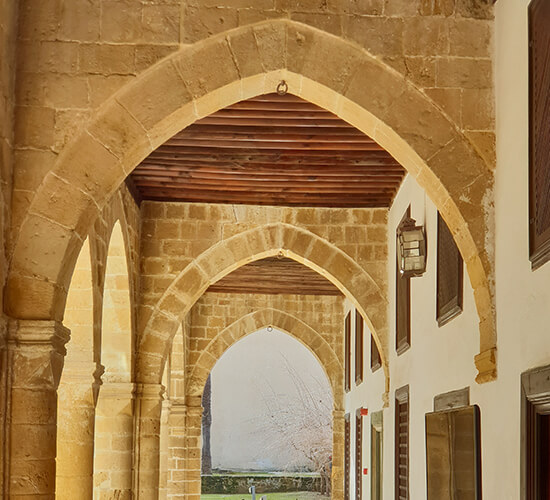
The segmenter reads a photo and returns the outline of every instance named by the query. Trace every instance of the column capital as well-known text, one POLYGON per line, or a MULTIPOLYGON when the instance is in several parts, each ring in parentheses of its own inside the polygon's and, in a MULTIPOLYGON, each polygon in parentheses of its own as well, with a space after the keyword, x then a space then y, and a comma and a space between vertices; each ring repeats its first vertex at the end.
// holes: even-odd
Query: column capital
POLYGON ((195 416, 202 417, 203 408, 199 397, 199 404, 200 405, 196 406, 196 401, 194 397, 188 397, 184 399, 182 398, 171 399, 170 410, 170 415, 177 417, 177 416, 190 417, 195 416), (191 402, 193 404, 188 404, 191 402))
POLYGON ((135 386, 135 390, 136 398, 143 400, 151 400, 158 401, 162 400, 165 391, 165 387, 161 384, 147 383, 136 383, 135 386))
POLYGON ((333 420, 334 419, 344 419, 345 413, 345 411, 340 409, 336 409, 332 411, 333 420))
POLYGON ((30 348, 34 350, 41 347, 48 349, 53 348, 56 353, 65 356, 66 352, 65 346, 70 338, 70 330, 63 325, 60 321, 52 320, 31 320, 9 319, 7 341, 8 347, 21 349, 30 348))
POLYGON ((6 349, 10 358, 10 363, 15 367, 14 376, 12 383, 14 387, 34 389, 42 388, 55 390, 59 385, 66 352, 65 345, 69 340, 71 332, 58 321, 48 320, 29 320, 9 319, 6 343, 6 349))

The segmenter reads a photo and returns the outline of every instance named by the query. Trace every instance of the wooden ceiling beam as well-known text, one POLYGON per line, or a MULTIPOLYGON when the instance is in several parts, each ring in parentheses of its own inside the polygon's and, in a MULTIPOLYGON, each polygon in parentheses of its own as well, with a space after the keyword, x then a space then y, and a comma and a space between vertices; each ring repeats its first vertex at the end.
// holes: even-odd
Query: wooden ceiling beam
MULTIPOLYGON (((328 118, 306 119, 301 119, 294 117, 271 117, 268 122, 270 126, 287 127, 328 127, 332 128, 336 127, 346 129, 353 128, 345 122, 328 118)), ((259 126, 266 125, 265 118, 238 118, 227 116, 211 115, 197 121, 194 125, 214 125, 239 126, 259 126)))
POLYGON ((221 133, 244 134, 276 134, 280 136, 285 136, 290 132, 294 134, 307 135, 321 135, 326 134, 336 136, 343 136, 364 137, 368 140, 372 140, 366 136, 360 131, 352 127, 328 127, 321 130, 317 127, 279 127, 273 126, 269 123, 255 126, 243 126, 237 123, 233 126, 223 125, 202 125, 197 122, 178 133, 174 137, 183 136, 192 133, 199 132, 205 134, 217 134, 221 133))
POLYGON ((297 207, 355 207, 359 208, 378 207, 388 207, 393 197, 378 195, 374 196, 368 195, 357 196, 346 195, 342 196, 322 195, 294 195, 290 197, 281 194, 249 193, 245 196, 241 193, 194 192, 196 193, 178 191, 172 192, 161 189, 148 190, 142 189, 144 199, 156 201, 171 201, 210 203, 238 204, 253 205, 270 205, 274 206, 281 205, 297 207))
POLYGON ((379 145, 366 136, 356 135, 338 135, 303 133, 288 133, 284 134, 280 133, 257 132, 253 133, 247 132, 207 132, 198 129, 189 130, 187 133, 175 136, 166 143, 169 144, 176 144, 182 141, 196 140, 201 141, 229 141, 240 142, 244 141, 286 143, 287 142, 294 143, 298 142, 311 143, 326 143, 343 144, 352 143, 363 144, 367 146, 375 144, 379 150, 379 145))
MULTIPOLYGON (((306 194, 312 191, 311 186, 304 185, 303 183, 294 183, 290 184, 269 182, 264 184, 256 183, 237 183, 227 181, 223 183, 222 192, 241 192, 246 193, 253 189, 261 193, 301 193, 306 194)), ((388 186, 368 185, 364 185, 350 186, 345 183, 333 183, 326 185, 317 185, 315 189, 318 194, 330 194, 332 193, 344 196, 348 194, 372 194, 381 193, 390 195, 394 191, 395 185, 388 186)), ((177 183, 166 181, 142 180, 136 179, 134 181, 137 188, 158 188, 185 192, 192 191, 209 191, 220 192, 220 183, 191 182, 181 183, 177 183)))
POLYGON ((306 155, 298 155, 288 151, 282 152, 231 152, 224 154, 213 153, 202 150, 189 152, 189 148, 184 149, 172 148, 168 151, 164 149, 157 151, 144 160, 144 162, 157 161, 177 161, 183 164, 199 162, 206 164, 211 163, 238 166, 247 168, 243 165, 266 166, 273 168, 279 165, 295 165, 296 167, 313 166, 332 168, 345 167, 349 165, 356 166, 365 166, 375 162, 384 165, 393 165, 403 171, 403 169, 396 160, 381 151, 374 151, 362 154, 351 150, 346 157, 341 151, 329 154, 325 152, 317 153, 308 151, 306 155))
POLYGON ((373 154, 380 153, 380 156, 389 156, 380 148, 366 151, 363 147, 361 150, 353 150, 347 147, 345 150, 329 150, 317 150, 306 148, 285 149, 277 148, 261 151, 255 146, 247 148, 219 147, 214 148, 210 147, 204 147, 176 145, 163 145, 161 151, 165 153, 172 153, 180 155, 193 155, 198 156, 202 155, 211 158, 221 158, 227 160, 227 158, 244 159, 241 157, 262 158, 266 158, 268 163, 270 161, 276 162, 283 161, 288 158, 292 159, 301 158, 321 158, 325 162, 330 161, 334 158, 335 161, 349 159, 364 159, 369 157, 371 150, 373 154))
POLYGON ((287 180, 297 182, 326 182, 342 180, 349 182, 358 181, 366 181, 375 183, 392 182, 400 183, 403 176, 397 171, 388 173, 378 170, 365 171, 351 170, 344 170, 340 173, 329 171, 321 171, 310 169, 297 170, 293 169, 278 171, 263 169, 254 173, 249 171, 233 169, 229 170, 210 168, 183 168, 178 166, 146 165, 135 172, 132 177, 143 178, 150 176, 173 178, 180 181, 187 179, 204 179, 237 180, 254 182, 255 181, 282 181, 287 180))
POLYGON ((324 190, 331 188, 338 190, 354 192, 356 191, 360 192, 370 189, 393 189, 399 185, 400 179, 380 180, 371 180, 355 178, 347 179, 309 179, 305 180, 301 179, 296 180, 290 179, 248 179, 206 178, 148 175, 137 175, 133 177, 136 186, 160 185, 177 186, 183 189, 187 186, 205 186, 205 188, 220 189, 220 183, 229 186, 240 186, 245 187, 250 186, 251 189, 260 189, 282 187, 289 189, 297 188, 311 191, 311 186, 314 183, 324 190))
POLYGON ((215 151, 221 149, 240 149, 253 148, 259 150, 294 150, 298 149, 306 151, 308 150, 319 151, 340 151, 343 149, 357 151, 378 151, 382 150, 381 146, 373 142, 364 143, 360 141, 348 142, 344 145, 339 142, 323 142, 295 141, 289 142, 256 140, 242 139, 229 140, 203 139, 172 138, 165 145, 180 147, 207 148, 211 149, 215 151))
POLYGON ((253 109, 241 109, 230 107, 220 110, 210 116, 229 118, 245 118, 259 118, 265 121, 272 119, 291 119, 314 120, 323 119, 337 122, 341 121, 341 119, 327 111, 315 109, 311 109, 302 111, 294 110, 290 111, 280 110, 275 110, 267 112, 263 110, 253 109))

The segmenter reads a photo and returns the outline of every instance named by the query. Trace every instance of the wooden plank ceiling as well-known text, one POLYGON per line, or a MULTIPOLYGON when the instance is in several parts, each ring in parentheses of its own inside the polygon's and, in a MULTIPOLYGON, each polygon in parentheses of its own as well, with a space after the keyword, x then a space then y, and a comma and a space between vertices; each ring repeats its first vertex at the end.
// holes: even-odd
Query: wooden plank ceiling
POLYGON ((237 103, 198 121, 177 134, 149 155, 131 174, 130 179, 142 200, 247 204, 285 206, 334 207, 389 207, 405 173, 393 157, 370 138, 328 111, 292 95, 269 94, 237 103))
POLYGON ((270 257, 247 264, 237 269, 209 287, 206 292, 237 293, 284 294, 307 295, 329 295, 333 296, 342 295, 339 289, 326 279, 315 271, 289 258, 270 257))
MULTIPOLYGON (((289 206, 330 207, 389 207, 405 173, 397 161, 370 138, 329 112, 292 95, 269 94, 238 103, 216 112, 181 131, 148 156, 131 174, 129 183, 138 197, 144 200, 289 206)), ((208 292, 239 293, 341 295, 338 289, 315 271, 290 259, 273 257, 257 261, 243 266, 209 287, 208 292)))

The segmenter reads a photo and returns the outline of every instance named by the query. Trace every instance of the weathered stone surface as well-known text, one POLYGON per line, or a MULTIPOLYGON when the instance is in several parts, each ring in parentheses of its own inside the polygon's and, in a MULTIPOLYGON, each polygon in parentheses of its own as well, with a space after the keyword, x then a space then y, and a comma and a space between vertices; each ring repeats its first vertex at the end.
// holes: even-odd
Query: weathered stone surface
MULTIPOLYGON (((121 183, 144 153, 196 118, 193 113, 223 106, 229 95, 217 90, 250 75, 261 81, 267 72, 290 69, 295 92, 358 121, 358 126, 373 131, 393 145, 396 156, 407 158, 406 147, 390 139, 390 130, 418 155, 429 158, 429 168, 411 161, 406 165, 446 214, 467 263, 481 319, 482 353, 477 360, 480 382, 495 377, 495 336, 489 280, 492 266, 491 250, 486 243, 491 196, 495 149, 492 62, 493 4, 488 0, 236 0, 225 5, 211 0, 90 1, 20 0, 18 16, 13 1, 0 5, 0 122, 2 214, 0 232, 7 256, 0 264, 0 285, 6 276, 8 258, 12 261, 5 312, 23 318, 61 318, 74 263, 84 237, 91 238, 94 273, 94 298, 102 308, 104 275, 111 231, 117 219, 122 221, 130 273, 131 315, 135 330, 142 332, 153 315, 155 306, 172 311, 192 300, 210 283, 206 274, 248 261, 251 254, 282 246, 321 265, 324 248, 316 238, 323 238, 350 258, 333 257, 326 273, 340 276, 372 310, 371 321, 387 327, 383 302, 388 254, 385 211, 358 210, 262 209, 145 204, 141 212, 121 183), (229 255, 215 254, 199 268, 193 262, 201 253, 233 236, 238 237, 225 247, 229 255), (239 240, 240 233, 266 224, 290 224, 306 232, 271 227, 239 240), (376 280, 383 294, 377 295, 366 278, 355 279, 349 261, 376 280), (189 265, 188 279, 163 296, 168 286, 189 265), (261 25, 205 40, 219 33, 262 21, 261 25), (166 59, 177 50, 176 65, 166 59), (18 243, 12 260, 10 240, 18 243), (8 220, 12 221, 12 234, 7 238, 8 220)), ((14 463, 13 470, 23 480, 14 482, 14 493, 53 496, 55 446, 52 442, 54 398, 49 392, 39 400, 21 391, 11 400, 21 422, 20 431, 34 437, 13 455, 41 453, 45 464, 14 463)), ((105 459, 96 477, 123 498, 131 496, 132 393, 108 401, 124 419, 98 420, 99 457, 105 459), (111 426, 122 433, 115 440, 103 431, 111 426)), ((189 404, 188 453, 174 437, 173 460, 183 459, 191 474, 172 475, 173 490, 197 499, 199 409, 189 404)), ((142 369, 158 382, 171 335, 164 331, 177 323, 152 320, 159 335, 142 344, 154 351, 141 356, 142 369)), ((44 364, 22 363, 16 374, 26 381, 32 373, 42 382, 55 379, 57 372, 44 364)), ((197 361, 215 325, 196 325, 197 342, 189 345, 197 361)), ((278 75, 270 74, 267 84, 236 84, 230 98, 271 87, 278 75)), ((141 492, 149 491, 156 475, 143 470, 141 492)), ((156 438, 156 422, 143 417, 145 436, 156 438)), ((211 362, 230 344, 225 339, 212 345, 211 362)), ((334 476, 343 477, 341 458, 335 457, 334 476)), ((85 462, 81 447, 71 451, 85 462)), ((207 371, 198 367, 195 382, 207 371)), ((379 332, 385 340, 389 329, 382 327, 379 332)), ((217 329, 222 317, 212 314, 217 329)), ((173 385, 184 391, 182 378, 173 385)), ((156 451, 155 443, 143 449, 156 451)))

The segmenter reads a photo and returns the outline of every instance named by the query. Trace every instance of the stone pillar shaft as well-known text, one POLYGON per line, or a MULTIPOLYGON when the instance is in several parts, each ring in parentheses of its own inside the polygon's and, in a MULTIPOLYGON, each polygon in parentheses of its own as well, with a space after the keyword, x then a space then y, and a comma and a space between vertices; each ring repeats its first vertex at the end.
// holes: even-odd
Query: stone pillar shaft
POLYGON ((119 500, 131 500, 132 494, 133 478, 132 474, 134 437, 134 397, 135 387, 133 383, 118 382, 120 383, 110 382, 100 387, 96 410, 95 431, 94 486, 94 499, 101 500, 115 498, 119 500))
POLYGON ((344 473, 345 433, 344 426, 345 428, 344 410, 333 410, 333 440, 332 463, 331 494, 331 500, 344 500, 344 473))
POLYGON ((168 460, 168 452, 169 420, 171 406, 171 402, 169 399, 165 399, 162 404, 160 440, 160 449, 159 496, 159 500, 167 500, 168 460))
POLYGON ((4 458, 4 498, 32 498, 55 499, 56 456, 57 387, 59 383, 66 351, 64 346, 69 341, 69 331, 60 322, 45 320, 13 320, 9 323, 6 347, 7 398, 6 403, 6 423, 4 427, 4 439, 9 451, 9 456, 4 458))
POLYGON ((95 405, 102 368, 95 363, 77 359, 66 359, 62 380, 58 392, 58 419, 57 434, 58 448, 57 459, 56 500, 70 500, 74 498, 74 492, 78 490, 81 500, 91 500, 93 496, 94 431, 95 425, 95 405))
POLYGON ((168 481, 168 498, 172 500, 180 499, 191 500, 200 500, 201 482, 201 433, 202 415, 201 396, 188 397, 183 401, 173 400, 169 418, 169 432, 168 481))
POLYGON ((160 384, 137 384, 136 397, 136 432, 135 455, 135 482, 136 498, 140 500, 158 500, 160 464, 160 423, 162 408, 162 396, 165 388, 160 384))

